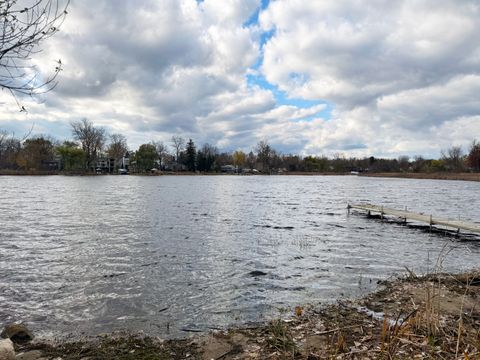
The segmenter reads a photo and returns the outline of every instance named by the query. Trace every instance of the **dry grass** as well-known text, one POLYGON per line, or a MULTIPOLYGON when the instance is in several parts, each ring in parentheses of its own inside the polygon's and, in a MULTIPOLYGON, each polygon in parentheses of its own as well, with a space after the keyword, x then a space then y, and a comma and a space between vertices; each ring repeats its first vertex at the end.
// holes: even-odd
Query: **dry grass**
POLYGON ((396 178, 419 179, 449 180, 475 181, 480 181, 480 173, 461 173, 439 172, 434 172, 432 173, 362 173, 361 176, 372 177, 381 177, 396 178))
POLYGON ((297 347, 294 341, 289 327, 286 323, 279 319, 271 322, 269 326, 269 331, 270 335, 268 339, 268 342, 273 349, 279 354, 282 359, 293 359, 298 352, 297 347))

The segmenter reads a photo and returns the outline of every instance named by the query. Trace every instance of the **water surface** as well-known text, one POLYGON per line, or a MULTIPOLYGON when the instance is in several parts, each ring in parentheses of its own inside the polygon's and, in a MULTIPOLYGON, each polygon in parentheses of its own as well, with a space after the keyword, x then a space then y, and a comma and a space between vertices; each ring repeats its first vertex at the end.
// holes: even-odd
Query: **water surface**
POLYGON ((440 257, 443 269, 457 271, 479 265, 480 245, 472 242, 460 242, 423 231, 346 214, 346 202, 368 202, 436 214, 437 216, 476 221, 480 219, 479 183, 451 181, 367 178, 351 176, 184 176, 13 177, 2 176, 0 180, 0 325, 11 321, 24 321, 38 333, 48 335, 69 332, 93 334, 122 329, 170 337, 185 335, 185 330, 205 330, 256 321, 277 315, 280 309, 307 303, 331 302, 341 298, 358 296, 375 288, 376 282, 408 268, 420 273, 432 270, 440 257))

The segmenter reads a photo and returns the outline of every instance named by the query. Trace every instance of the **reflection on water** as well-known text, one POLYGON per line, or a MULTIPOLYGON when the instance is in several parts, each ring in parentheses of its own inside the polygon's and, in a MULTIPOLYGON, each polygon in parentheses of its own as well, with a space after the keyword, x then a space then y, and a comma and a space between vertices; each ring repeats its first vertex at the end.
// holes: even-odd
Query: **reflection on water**
POLYGON ((408 268, 421 273, 432 269, 445 244, 453 248, 443 263, 446 270, 458 270, 478 265, 480 246, 474 243, 453 243, 447 238, 400 226, 369 220, 361 216, 346 216, 346 201, 363 201, 433 213, 441 216, 475 221, 480 218, 479 184, 471 182, 363 178, 359 177, 223 176, 139 177, 135 176, 65 177, 0 177, 0 324, 18 320, 26 321, 32 328, 45 334, 82 331, 92 334, 120 329, 139 330, 164 336, 181 336, 185 330, 202 330, 264 319, 277 313, 280 308, 357 296, 374 288, 377 281, 408 268))

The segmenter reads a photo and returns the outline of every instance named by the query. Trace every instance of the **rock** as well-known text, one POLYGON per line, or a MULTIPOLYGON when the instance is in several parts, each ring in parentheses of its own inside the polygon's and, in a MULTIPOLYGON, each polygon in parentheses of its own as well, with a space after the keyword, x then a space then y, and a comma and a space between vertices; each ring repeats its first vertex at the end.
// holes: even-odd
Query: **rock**
POLYGON ((13 345, 13 342, 9 339, 3 339, 5 340, 0 340, 0 360, 15 360, 15 353, 13 345))
POLYGON ((260 276, 264 276, 268 274, 262 271, 256 270, 249 272, 249 274, 250 276, 255 277, 260 276))
POLYGON ((38 350, 31 350, 33 351, 29 351, 17 354, 16 356, 16 360, 40 360, 43 356, 43 355, 42 351, 38 350))
POLYGON ((0 335, 3 338, 8 338, 14 342, 17 343, 25 343, 32 340, 33 338, 33 334, 29 331, 27 327, 21 324, 10 324, 5 327, 5 328, 0 335))

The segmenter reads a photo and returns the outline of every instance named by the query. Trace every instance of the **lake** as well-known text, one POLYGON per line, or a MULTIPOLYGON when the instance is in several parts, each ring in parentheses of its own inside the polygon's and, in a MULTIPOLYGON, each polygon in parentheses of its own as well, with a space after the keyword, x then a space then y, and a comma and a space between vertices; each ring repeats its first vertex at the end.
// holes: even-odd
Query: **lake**
POLYGON ((443 271, 458 271, 479 265, 480 242, 463 242, 417 229, 346 213, 346 202, 368 202, 446 217, 474 221, 480 221, 480 183, 455 181, 368 178, 352 176, 164 176, 20 177, 0 176, 0 325, 21 320, 41 336, 75 333, 95 334, 123 329, 167 337, 181 337, 189 333, 265 320, 297 305, 326 303, 341 299, 359 296, 375 289, 377 281, 405 271, 405 266, 418 273, 432 271, 440 258, 443 271))

